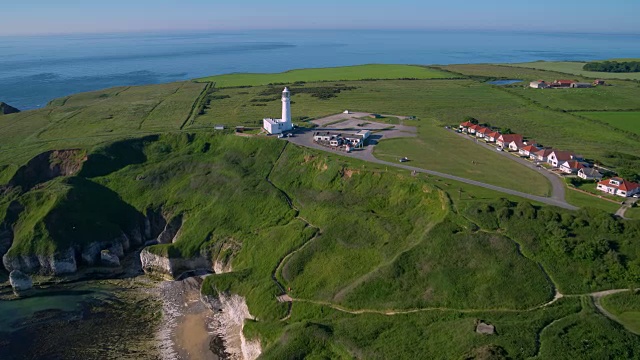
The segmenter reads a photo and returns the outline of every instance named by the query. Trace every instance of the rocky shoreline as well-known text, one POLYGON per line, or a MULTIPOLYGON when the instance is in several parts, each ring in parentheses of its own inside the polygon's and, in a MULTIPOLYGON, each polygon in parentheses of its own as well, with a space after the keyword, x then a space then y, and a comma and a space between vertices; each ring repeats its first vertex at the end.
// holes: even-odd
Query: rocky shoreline
POLYGON ((181 281, 164 281, 158 285, 159 292, 163 305, 163 319, 157 335, 162 359, 228 360, 252 360, 257 359, 261 352, 260 342, 247 340, 242 332, 245 320, 253 318, 250 314, 244 298, 236 295, 222 295, 216 298, 201 295, 200 290, 203 281, 203 277, 192 277, 181 281))

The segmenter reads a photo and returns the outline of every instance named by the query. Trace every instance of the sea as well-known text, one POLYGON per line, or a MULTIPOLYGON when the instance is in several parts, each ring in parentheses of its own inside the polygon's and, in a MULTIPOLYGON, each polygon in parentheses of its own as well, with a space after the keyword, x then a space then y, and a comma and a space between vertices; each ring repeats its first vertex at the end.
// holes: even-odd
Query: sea
POLYGON ((150 84, 177 81, 218 74, 241 72, 278 72, 299 68, 341 66, 374 63, 434 64, 526 62, 540 60, 587 60, 640 57, 640 34, 553 33, 516 31, 425 30, 276 30, 270 31, 129 33, 40 36, 0 37, 0 100, 20 109, 25 110, 43 107, 52 99, 75 93, 117 86, 150 84))

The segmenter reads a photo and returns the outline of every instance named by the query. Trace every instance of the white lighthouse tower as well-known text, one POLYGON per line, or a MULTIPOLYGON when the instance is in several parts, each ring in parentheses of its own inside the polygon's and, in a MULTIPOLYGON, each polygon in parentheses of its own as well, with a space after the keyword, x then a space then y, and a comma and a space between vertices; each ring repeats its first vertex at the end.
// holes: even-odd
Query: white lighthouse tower
POLYGON ((280 134, 287 131, 291 131, 293 127, 291 119, 291 113, 290 92, 288 88, 285 88, 282 94, 282 118, 280 119, 265 118, 263 121, 263 126, 266 131, 270 134, 280 134))

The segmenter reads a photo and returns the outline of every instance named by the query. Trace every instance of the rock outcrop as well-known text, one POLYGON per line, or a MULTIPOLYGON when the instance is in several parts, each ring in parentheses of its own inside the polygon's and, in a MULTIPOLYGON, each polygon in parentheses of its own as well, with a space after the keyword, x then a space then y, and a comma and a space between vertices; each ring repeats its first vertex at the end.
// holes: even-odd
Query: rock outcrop
POLYGON ((3 256, 3 264, 8 271, 18 270, 24 273, 34 273, 39 272, 54 275, 61 275, 73 273, 77 272, 77 266, 74 248, 70 248, 50 255, 34 255, 36 254, 12 256, 8 253, 3 256))
POLYGON ((81 168, 83 163, 87 159, 84 151, 77 149, 71 149, 69 150, 55 150, 42 153, 32 159, 25 165, 19 168, 8 184, 8 188, 15 187, 21 187, 23 192, 25 192, 38 185, 61 176, 68 176, 76 174, 81 168))
POLYGON ((32 279, 27 275, 18 270, 13 270, 15 271, 11 271, 9 278, 11 286, 16 294, 19 294, 32 289, 33 286, 32 279))
POLYGON ((101 253, 101 265, 109 267, 119 267, 120 265, 120 260, 118 256, 113 253, 109 250, 102 250, 101 253))
POLYGON ((245 299, 241 296, 221 293, 216 297, 208 296, 203 296, 202 301, 215 313, 214 318, 214 331, 224 342, 225 350, 231 359, 255 360, 260 356, 262 350, 259 340, 250 340, 245 337, 243 330, 246 319, 256 320, 250 313, 245 299))
POLYGON ((3 102, 0 102, 0 115, 6 115, 20 112, 20 110, 7 104, 3 102))
POLYGON ((495 332, 495 328, 494 326, 481 321, 477 324, 476 328, 476 332, 480 334, 489 335, 493 335, 495 332))
POLYGON ((178 235, 183 223, 183 215, 178 215, 169 221, 165 226, 162 232, 158 235, 157 239, 157 243, 162 244, 169 244, 174 242, 179 237, 178 235))
POLYGON ((198 271, 209 272, 213 271, 213 265, 207 254, 202 254, 199 256, 191 258, 172 258, 155 254, 146 249, 141 251, 140 258, 144 272, 148 274, 156 274, 161 275, 166 278, 174 279, 182 273, 192 271, 198 271))

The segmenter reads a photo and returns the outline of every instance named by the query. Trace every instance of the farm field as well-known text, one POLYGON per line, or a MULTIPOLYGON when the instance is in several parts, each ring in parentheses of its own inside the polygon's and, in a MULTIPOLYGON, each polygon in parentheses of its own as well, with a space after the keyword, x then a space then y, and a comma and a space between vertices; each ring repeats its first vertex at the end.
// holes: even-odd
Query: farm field
POLYGON ((343 67, 293 70, 281 73, 272 74, 268 73, 263 74, 247 73, 220 75, 196 79, 199 82, 215 82, 217 88, 245 86, 257 86, 275 83, 291 84, 297 82, 342 81, 347 81, 377 79, 401 79, 405 78, 424 79, 439 79, 457 77, 450 73, 420 66, 404 65, 393 65, 372 64, 364 65, 343 67))
MULTIPOLYGON (((542 79, 549 79, 553 80, 566 78, 570 75, 560 72, 518 67, 506 65, 490 64, 454 64, 456 65, 437 66, 437 68, 459 74, 472 77, 483 78, 483 80, 492 79, 515 79, 525 81, 522 84, 510 85, 516 87, 520 87, 528 84, 530 81, 542 79)), ((575 80, 586 80, 580 77, 575 80)))
POLYGON ((592 119, 604 122, 622 130, 634 133, 640 135, 640 111, 635 111, 633 112, 580 112, 579 115, 592 119))
POLYGON ((540 105, 554 109, 569 111, 581 111, 596 110, 600 111, 613 110, 631 110, 640 109, 640 85, 630 82, 621 82, 613 86, 599 86, 591 88, 569 89, 546 89, 518 88, 512 87, 507 90, 517 95, 524 97, 540 105))
POLYGON ((557 72, 575 75, 593 79, 597 78, 604 79, 617 79, 640 80, 640 73, 622 73, 600 72, 586 71, 582 69, 586 62, 577 62, 563 61, 559 62, 547 61, 538 61, 538 62, 507 64, 501 64, 504 66, 508 66, 524 68, 530 68, 540 70, 557 72))

